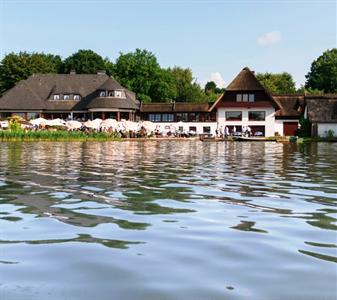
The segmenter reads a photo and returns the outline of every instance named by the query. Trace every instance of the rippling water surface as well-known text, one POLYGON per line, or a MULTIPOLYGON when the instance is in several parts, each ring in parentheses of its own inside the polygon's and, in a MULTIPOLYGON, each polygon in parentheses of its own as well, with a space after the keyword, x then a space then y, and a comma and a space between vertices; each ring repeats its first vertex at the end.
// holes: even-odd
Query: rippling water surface
POLYGON ((163 141, 159 142, 67 143, 0 143, 0 299, 11 299, 205 299, 336 299, 336 284, 337 150, 337 144, 314 144, 306 146, 272 143, 204 143, 193 141, 163 141))

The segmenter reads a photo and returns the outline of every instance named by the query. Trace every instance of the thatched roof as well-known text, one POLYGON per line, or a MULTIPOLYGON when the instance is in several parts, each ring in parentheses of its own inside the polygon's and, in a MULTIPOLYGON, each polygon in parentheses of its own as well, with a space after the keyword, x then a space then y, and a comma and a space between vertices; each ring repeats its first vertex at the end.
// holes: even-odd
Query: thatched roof
POLYGON ((125 109, 138 110, 139 108, 139 102, 131 99, 127 97, 128 98, 115 98, 107 97, 101 98, 97 97, 97 98, 92 99, 88 105, 87 106, 88 109, 96 109, 100 108, 103 109, 107 108, 121 109, 125 109))
POLYGON ((261 83, 258 80, 253 72, 247 67, 246 67, 242 69, 242 70, 233 80, 228 86, 227 85, 226 91, 259 91, 259 90, 263 91, 265 90, 261 83))
POLYGON ((328 95, 316 96, 306 96, 306 101, 308 116, 310 122, 315 123, 337 123, 337 94, 326 94, 328 95))
POLYGON ((77 110, 86 110, 92 99, 97 96, 97 90, 104 88, 109 90, 120 89, 124 89, 126 94, 125 104, 120 108, 140 106, 137 100, 134 93, 125 89, 115 80, 104 74, 34 74, 27 79, 19 82, 16 86, 4 93, 0 100, 0 110, 12 110, 20 111, 35 110, 39 111, 50 110, 64 111, 77 110), (53 100, 53 94, 78 94, 82 97, 80 101, 70 100, 53 100))
POLYGON ((276 117, 299 117, 303 114, 304 110, 304 96, 302 95, 273 95, 273 98, 275 102, 279 105, 280 109, 277 110, 275 114, 276 117))
POLYGON ((152 103, 144 104, 143 102, 140 108, 140 111, 144 113, 163 113, 184 112, 207 112, 209 108, 209 104, 207 103, 194 103, 178 102, 175 102, 171 103, 152 103))

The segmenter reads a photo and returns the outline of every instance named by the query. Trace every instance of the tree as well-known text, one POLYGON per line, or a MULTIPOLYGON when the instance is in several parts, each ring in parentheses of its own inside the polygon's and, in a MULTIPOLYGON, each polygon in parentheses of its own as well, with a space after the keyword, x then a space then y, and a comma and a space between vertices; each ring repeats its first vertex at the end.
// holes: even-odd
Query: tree
POLYGON ((309 72, 306 76, 307 80, 305 84, 306 88, 316 89, 324 91, 326 93, 337 93, 337 48, 335 48, 326 51, 320 56, 311 64, 311 68, 309 72))
POLYGON ((168 72, 160 67, 154 54, 146 50, 136 49, 135 52, 125 53, 127 54, 120 53, 120 55, 117 59, 115 64, 114 73, 117 80, 124 86, 137 93, 137 98, 145 102, 156 101, 168 101, 174 98, 176 94, 176 91, 174 83, 174 77, 168 72))
POLYGON ((264 87, 270 92, 274 94, 292 94, 296 93, 296 90, 295 83, 290 73, 285 72, 281 73, 275 73, 275 74, 266 72, 268 73, 258 73, 256 76, 257 78, 264 87))
POLYGON ((167 70, 175 77, 175 85, 177 94, 175 100, 181 102, 207 102, 207 98, 204 92, 201 88, 200 85, 196 83, 193 77, 192 71, 189 69, 184 69, 180 67, 175 67, 167 70))
POLYGON ((205 88, 205 90, 204 88, 206 94, 208 93, 212 93, 212 92, 214 93, 217 87, 215 82, 214 81, 210 81, 206 83, 205 88))
POLYGON ((21 52, 17 53, 9 53, 1 60, 0 65, 0 93, 1 93, 8 89, 13 87, 15 84, 21 80, 27 79, 30 75, 38 73, 58 73, 60 70, 62 62, 60 56, 56 55, 40 53, 34 53, 21 52))
POLYGON ((62 73, 69 73, 73 70, 80 74, 96 74, 100 70, 106 70, 106 64, 103 58, 92 50, 78 50, 77 52, 65 59, 62 68, 62 73))

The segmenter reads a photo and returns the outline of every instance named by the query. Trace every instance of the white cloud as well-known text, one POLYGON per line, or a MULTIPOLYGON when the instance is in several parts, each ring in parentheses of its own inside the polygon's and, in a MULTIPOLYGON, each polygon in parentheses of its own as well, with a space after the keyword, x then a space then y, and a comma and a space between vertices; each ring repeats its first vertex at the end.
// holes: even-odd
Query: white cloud
POLYGON ((280 42, 281 40, 281 35, 279 31, 273 31, 271 32, 265 33, 265 34, 261 36, 257 39, 257 43, 261 46, 265 46, 275 44, 280 42))
POLYGON ((217 87, 221 88, 225 88, 225 82, 220 72, 216 72, 212 73, 209 81, 214 81, 216 83, 217 87))

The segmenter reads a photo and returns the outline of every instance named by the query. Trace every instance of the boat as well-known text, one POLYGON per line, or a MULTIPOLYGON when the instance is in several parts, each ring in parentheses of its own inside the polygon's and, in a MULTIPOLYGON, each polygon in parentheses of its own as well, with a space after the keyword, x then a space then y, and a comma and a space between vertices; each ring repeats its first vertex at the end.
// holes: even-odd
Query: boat
POLYGON ((248 142, 265 141, 276 141, 276 138, 270 137, 272 138, 268 137, 270 138, 262 137, 247 137, 237 136, 233 136, 233 141, 248 142))

